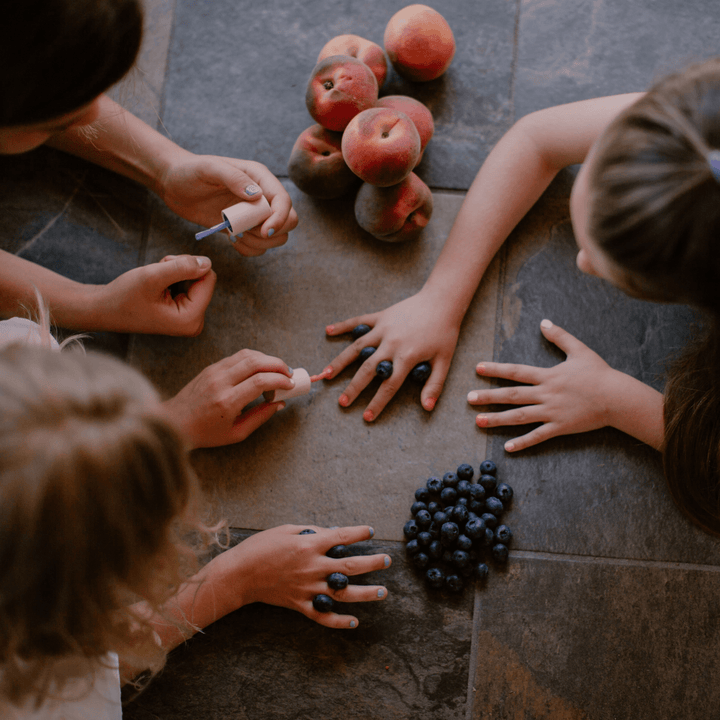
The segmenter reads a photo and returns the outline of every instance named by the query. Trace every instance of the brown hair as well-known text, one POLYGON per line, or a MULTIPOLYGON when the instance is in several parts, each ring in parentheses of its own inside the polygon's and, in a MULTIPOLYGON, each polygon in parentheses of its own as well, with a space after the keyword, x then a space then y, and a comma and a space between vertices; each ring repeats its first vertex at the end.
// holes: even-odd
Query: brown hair
POLYGON ((606 255, 626 273, 625 283, 649 298, 689 303, 703 310, 708 317, 702 334, 672 366, 665 394, 665 434, 663 452, 665 471, 671 494, 683 511, 705 529, 720 534, 719 466, 720 437, 720 182, 714 177, 708 161, 709 152, 720 147, 720 58, 714 58, 662 79, 612 123, 599 141, 590 171, 589 234, 606 255))
POLYGON ((156 611, 193 570, 194 553, 179 535, 184 531, 179 519, 194 515, 198 483, 189 466, 186 449, 175 430, 153 412, 158 396, 147 380, 121 361, 97 354, 72 351, 60 353, 37 347, 15 345, 0 351, 0 702, 20 703, 30 696, 39 700, 56 688, 54 670, 69 658, 85 660, 84 673, 93 669, 110 649, 127 655, 141 667, 161 668, 165 654, 155 643, 150 624, 128 608, 129 603, 142 598, 156 611))
POLYGON ((2 21, 0 25, 0 126, 26 125, 53 119, 83 107, 123 77, 134 64, 142 38, 143 15, 140 0, 24 0, 4 4, 2 21))

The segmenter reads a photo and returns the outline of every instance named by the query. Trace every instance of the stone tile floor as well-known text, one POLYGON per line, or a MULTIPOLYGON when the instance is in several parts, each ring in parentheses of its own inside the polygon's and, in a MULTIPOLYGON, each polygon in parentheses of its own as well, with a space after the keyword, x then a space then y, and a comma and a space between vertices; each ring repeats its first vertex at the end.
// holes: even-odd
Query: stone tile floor
MULTIPOLYGON (((374 425, 362 423, 363 401, 344 411, 335 402, 352 371, 299 399, 240 446, 195 452, 193 460, 216 511, 244 533, 288 521, 333 525, 369 522, 378 533, 360 552, 389 551, 395 564, 380 576, 391 592, 386 602, 356 609, 362 625, 353 633, 330 632, 287 610, 250 606, 215 624, 172 655, 163 674, 124 710, 128 719, 237 718, 414 718, 551 720, 678 719, 716 716, 720 545, 681 517, 666 494, 658 454, 611 429, 555 440, 512 457, 502 452, 508 431, 477 431, 464 395, 480 384, 473 367, 482 358, 550 365, 563 359, 539 334, 539 321, 546 316, 582 339, 615 366, 662 388, 664 363, 685 343, 693 318, 687 308, 641 303, 576 270, 567 206, 573 171, 565 170, 504 245, 470 308, 443 397, 432 415, 419 408, 416 389, 407 386, 374 425), (413 490, 431 475, 492 456, 517 493, 508 520, 516 535, 507 571, 493 573, 486 587, 454 597, 430 594, 405 562, 401 534, 413 490)), ((417 290, 431 268, 472 179, 488 151, 517 118, 538 108, 593 96, 642 89, 660 73, 716 52, 720 23, 711 0, 439 0, 434 4, 455 30, 459 53, 445 78, 419 87, 391 74, 383 94, 408 93, 428 103, 438 126, 418 172, 434 190, 435 212, 428 229, 414 246, 384 247, 355 226, 351 201, 311 201, 286 181, 285 165, 295 138, 311 122, 303 104, 305 82, 321 46, 332 36, 350 31, 380 43, 387 19, 406 3, 396 0, 350 4, 341 0, 214 0, 152 0, 141 69, 116 97, 192 151, 250 158, 263 162, 285 181, 302 221, 286 246, 257 259, 241 259, 219 235, 196 245, 192 226, 173 216, 141 187, 46 149, 16 158, 0 158, 1 247, 87 282, 105 282, 136 264, 157 260, 166 253, 201 252, 209 255, 220 278, 202 335, 193 339, 101 334, 90 343, 120 355, 147 373, 165 394, 175 392, 204 366, 242 347, 255 347, 317 373, 345 341, 324 339, 325 323, 385 307, 417 290)))

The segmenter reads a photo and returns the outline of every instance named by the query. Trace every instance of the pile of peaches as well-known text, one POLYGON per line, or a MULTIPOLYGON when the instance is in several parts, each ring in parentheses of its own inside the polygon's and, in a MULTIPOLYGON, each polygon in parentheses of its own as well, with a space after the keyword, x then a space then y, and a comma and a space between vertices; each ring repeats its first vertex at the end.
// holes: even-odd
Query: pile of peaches
MULTIPOLYGON (((359 188, 355 201, 355 217, 362 228, 378 239, 391 242, 415 239, 430 220, 433 204, 430 189, 414 172, 434 131, 433 116, 424 104, 409 96, 393 95, 379 98, 379 90, 387 76, 388 66, 383 49, 375 43, 354 35, 341 35, 330 40, 321 50, 307 86, 306 105, 316 124, 301 133, 294 145, 288 165, 289 178, 306 194, 323 199, 338 198, 359 188)), ((450 27, 440 14, 428 6, 415 4, 405 7, 391 17, 384 34, 385 51, 398 74, 414 82, 434 80, 446 71, 455 53, 455 41, 450 27)))

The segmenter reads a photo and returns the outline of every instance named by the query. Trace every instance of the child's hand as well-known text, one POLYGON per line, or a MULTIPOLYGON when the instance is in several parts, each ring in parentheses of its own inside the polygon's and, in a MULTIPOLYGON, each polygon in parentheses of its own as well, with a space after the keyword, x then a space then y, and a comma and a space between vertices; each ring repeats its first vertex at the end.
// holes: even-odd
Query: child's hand
POLYGON ((232 244, 236 250, 246 256, 262 255, 267 249, 282 245, 287 241, 289 232, 296 227, 298 219, 289 196, 280 182, 264 165, 256 162, 213 156, 201 156, 182 152, 174 164, 168 167, 161 179, 157 191, 170 209, 189 221, 210 227, 222 222, 221 211, 241 201, 257 201, 262 193, 271 205, 272 215, 259 226, 245 233, 232 244))
POLYGON ((379 554, 332 559, 324 554, 333 546, 346 545, 370 539, 374 533, 368 526, 348 527, 329 530, 309 525, 285 525, 252 535, 240 544, 216 557, 212 562, 212 581, 218 602, 230 604, 229 610, 256 601, 296 610, 324 626, 335 628, 355 628, 359 624, 356 616, 333 613, 320 613, 313 608, 312 599, 319 594, 325 594, 343 603, 377 601, 388 596, 384 586, 355 585, 351 582, 344 590, 332 590, 327 583, 327 577, 334 572, 342 573, 349 577, 389 567, 391 562, 389 555, 379 554), (313 529, 315 534, 298 534, 304 529, 313 529))
POLYGON ((161 414, 178 428, 183 436, 193 448, 221 446, 242 441, 286 404, 282 402, 262 403, 243 413, 244 408, 266 391, 276 389, 291 389, 294 384, 290 377, 292 373, 282 360, 251 350, 241 350, 233 355, 208 366, 174 397, 161 405, 161 414))
POLYGON ((498 377, 526 384, 511 387, 472 391, 468 395, 468 403, 475 405, 509 404, 525 406, 500 412, 484 413, 477 416, 476 424, 482 428, 539 423, 543 424, 528 433, 505 443, 505 451, 516 451, 524 449, 556 436, 585 432, 609 425, 609 406, 613 401, 611 397, 621 374, 614 370, 592 350, 567 332, 544 319, 540 329, 546 338, 568 355, 565 361, 551 368, 540 368, 521 365, 486 362, 477 365, 477 372, 484 377, 498 377))
POLYGON ((202 331, 204 324, 204 314, 213 294, 216 278, 208 257, 184 256, 168 256, 159 262, 130 270, 106 285, 98 288, 95 296, 89 300, 94 318, 91 329, 97 329, 126 332, 160 334, 174 336, 196 336, 202 331), (173 297, 170 286, 183 283, 183 289, 173 297))
POLYGON ((378 313, 363 315, 328 326, 325 331, 331 336, 349 332, 356 326, 363 323, 372 327, 371 331, 354 342, 331 361, 332 374, 328 377, 334 377, 356 359, 363 348, 369 346, 377 347, 376 352, 362 364, 339 399, 339 405, 348 407, 375 377, 375 368, 381 360, 393 361, 393 374, 383 382, 366 408, 363 418, 369 422, 376 418, 399 389, 408 374, 418 363, 426 361, 432 365, 432 371, 421 392, 421 405, 428 411, 433 409, 441 393, 458 339, 459 325, 448 318, 441 305, 428 294, 423 291, 378 313))

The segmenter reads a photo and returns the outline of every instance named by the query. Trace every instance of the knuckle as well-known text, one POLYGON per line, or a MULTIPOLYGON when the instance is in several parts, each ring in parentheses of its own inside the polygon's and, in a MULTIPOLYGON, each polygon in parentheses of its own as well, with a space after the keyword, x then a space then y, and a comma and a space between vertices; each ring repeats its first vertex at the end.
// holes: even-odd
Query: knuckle
POLYGON ((345 572, 346 575, 356 575, 362 573, 361 556, 353 556, 346 558, 344 562, 345 572))

